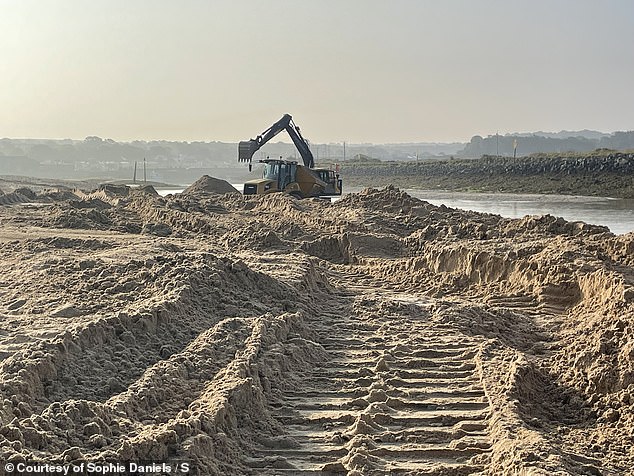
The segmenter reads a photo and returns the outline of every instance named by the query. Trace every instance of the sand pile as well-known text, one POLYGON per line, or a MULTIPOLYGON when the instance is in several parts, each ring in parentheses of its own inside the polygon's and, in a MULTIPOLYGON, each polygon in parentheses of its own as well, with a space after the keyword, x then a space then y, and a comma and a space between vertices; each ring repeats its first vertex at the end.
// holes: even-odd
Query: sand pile
POLYGON ((140 187, 134 192, 138 191, 139 193, 143 193, 148 194, 154 196, 159 196, 159 194, 156 190, 152 185, 145 185, 140 187))
POLYGON ((224 180, 211 177, 207 175, 203 175, 201 178, 185 189, 183 193, 189 194, 196 193, 215 193, 220 194, 238 192, 231 184, 224 180))
POLYGON ((78 196, 70 190, 64 189, 53 189, 51 190, 45 190, 39 193, 38 194, 38 201, 45 202, 52 202, 73 201, 78 201, 78 196))
POLYGON ((293 199, 282 194, 253 198, 211 190, 205 176, 189 192, 163 198, 147 191, 105 188, 93 194, 50 196, 51 203, 36 207, 0 207, 3 229, 0 252, 5 268, 0 305, 0 454, 5 461, 151 461, 191 464, 193 474, 299 474, 303 471, 354 475, 421 474, 626 474, 634 461, 634 327, 634 235, 614 236, 605 229, 546 216, 515 220, 430 205, 391 187, 349 195, 335 203, 293 199))
POLYGON ((32 202, 36 200, 37 196, 34 192, 27 188, 20 188, 12 192, 0 195, 0 205, 10 205, 15 204, 32 202))

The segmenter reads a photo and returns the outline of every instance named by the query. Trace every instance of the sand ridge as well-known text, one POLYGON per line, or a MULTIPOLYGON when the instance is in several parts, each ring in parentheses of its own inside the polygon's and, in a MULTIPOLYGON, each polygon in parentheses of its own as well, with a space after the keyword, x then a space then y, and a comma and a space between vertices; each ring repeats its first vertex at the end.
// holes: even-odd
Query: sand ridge
POLYGON ((351 194, 334 203, 309 199, 300 201, 281 194, 259 197, 199 189, 163 198, 149 191, 120 188, 82 194, 34 195, 0 206, 0 252, 4 264, 0 305, 0 443, 2 460, 83 461, 191 461, 193 474, 435 474, 625 474, 633 461, 634 347, 634 234, 615 236, 605 228, 544 216, 515 220, 430 205, 393 187, 351 194))

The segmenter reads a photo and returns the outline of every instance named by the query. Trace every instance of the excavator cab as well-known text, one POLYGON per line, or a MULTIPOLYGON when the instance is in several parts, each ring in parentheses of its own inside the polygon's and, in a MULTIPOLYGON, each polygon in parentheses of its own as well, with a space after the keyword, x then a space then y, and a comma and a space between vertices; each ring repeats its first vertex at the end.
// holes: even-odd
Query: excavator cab
POLYGON ((297 164, 295 162, 291 162, 279 160, 270 160, 264 164, 265 166, 262 178, 277 181, 277 190, 281 191, 285 190, 287 186, 296 181, 297 164))
MULTIPOLYGON (((265 164, 261 179, 250 180, 244 184, 244 195, 261 194, 266 194, 276 192, 286 192, 294 195, 302 199, 309 190, 304 186, 305 179, 298 178, 298 163, 279 159, 267 159, 258 161, 265 164)), ((304 176, 300 172, 299 176, 304 176)))
POLYGON ((333 170, 329 169, 312 169, 323 182, 326 183, 325 194, 328 195, 342 195, 342 181, 339 177, 338 173, 333 170))

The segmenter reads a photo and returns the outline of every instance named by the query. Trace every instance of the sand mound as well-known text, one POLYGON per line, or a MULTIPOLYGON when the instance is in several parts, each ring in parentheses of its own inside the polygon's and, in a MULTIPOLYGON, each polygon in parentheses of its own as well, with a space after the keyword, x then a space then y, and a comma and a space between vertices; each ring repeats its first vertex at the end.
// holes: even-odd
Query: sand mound
POLYGON ((65 189, 58 189, 54 190, 46 190, 38 194, 38 201, 49 202, 58 202, 65 201, 78 200, 78 196, 74 193, 69 190, 65 189))
POLYGON ((224 180, 211 177, 207 175, 203 175, 201 178, 185 189, 183 193, 189 194, 196 193, 212 193, 221 194, 234 192, 238 192, 231 184, 224 180))
POLYGON ((615 237, 604 229, 547 216, 515 220, 430 205, 392 187, 347 196, 337 202, 298 201, 284 195, 245 197, 218 189, 216 179, 204 176, 185 193, 162 198, 151 191, 107 187, 78 199, 18 207, 0 207, 0 258, 6 263, 0 303, 0 457, 6 461, 150 461, 192 464, 195 474, 390 474, 627 474, 632 464, 634 411, 634 234, 615 237))
POLYGON ((131 190, 129 186, 121 184, 103 184, 99 186, 98 191, 102 191, 111 196, 124 197, 128 196, 131 190))
POLYGON ((158 197, 160 195, 152 185, 146 185, 142 186, 137 189, 133 189, 134 192, 137 192, 146 194, 158 197))
POLYGON ((32 202, 37 199, 37 194, 31 190, 27 188, 19 188, 12 192, 0 195, 0 204, 4 205, 8 205, 24 203, 32 202))

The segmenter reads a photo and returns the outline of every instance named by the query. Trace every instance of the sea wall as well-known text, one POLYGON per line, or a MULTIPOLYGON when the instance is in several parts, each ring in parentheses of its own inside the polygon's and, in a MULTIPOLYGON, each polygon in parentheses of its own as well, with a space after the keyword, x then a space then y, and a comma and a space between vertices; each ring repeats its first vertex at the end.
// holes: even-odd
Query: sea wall
POLYGON ((454 190, 529 193, 553 193, 607 196, 623 198, 634 198, 634 153, 624 153, 616 152, 611 154, 556 156, 537 156, 516 158, 485 156, 479 159, 454 159, 398 163, 365 163, 343 164, 342 174, 347 185, 385 185, 390 183, 400 187, 413 187, 454 190))

